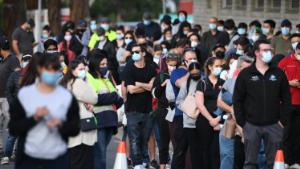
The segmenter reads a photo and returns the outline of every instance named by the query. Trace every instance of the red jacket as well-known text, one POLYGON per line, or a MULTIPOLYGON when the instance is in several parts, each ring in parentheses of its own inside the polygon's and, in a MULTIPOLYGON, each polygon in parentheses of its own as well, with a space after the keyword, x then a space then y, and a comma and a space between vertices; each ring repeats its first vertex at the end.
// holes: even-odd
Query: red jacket
MULTIPOLYGON (((281 68, 284 71, 289 81, 297 79, 298 80, 300 80, 300 61, 296 59, 295 54, 296 53, 291 53, 290 55, 281 60, 277 67, 281 68)), ((291 101, 292 105, 300 105, 300 88, 294 87, 290 87, 291 97, 291 101)))

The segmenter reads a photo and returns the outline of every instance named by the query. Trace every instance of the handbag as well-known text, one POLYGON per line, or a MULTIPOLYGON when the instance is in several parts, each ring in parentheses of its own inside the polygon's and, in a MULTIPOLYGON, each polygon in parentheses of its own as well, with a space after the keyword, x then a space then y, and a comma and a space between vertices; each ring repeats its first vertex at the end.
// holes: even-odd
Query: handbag
MULTIPOLYGON (((198 108, 196 104, 195 96, 191 94, 188 94, 184 101, 181 104, 181 110, 188 116, 193 119, 197 119, 198 115, 199 117, 200 111, 198 108)), ((203 90, 204 92, 206 89, 206 84, 204 80, 200 80, 204 83, 203 90)), ((187 93, 189 93, 189 86, 190 86, 188 82, 187 84, 187 93)))
POLYGON ((94 130, 98 128, 98 121, 96 117, 94 115, 93 117, 82 119, 80 121, 80 126, 82 131, 89 131, 94 130))
POLYGON ((188 94, 184 101, 181 104, 181 110, 191 118, 196 119, 197 119, 198 115, 200 114, 200 110, 197 107, 195 98, 192 94, 188 94))

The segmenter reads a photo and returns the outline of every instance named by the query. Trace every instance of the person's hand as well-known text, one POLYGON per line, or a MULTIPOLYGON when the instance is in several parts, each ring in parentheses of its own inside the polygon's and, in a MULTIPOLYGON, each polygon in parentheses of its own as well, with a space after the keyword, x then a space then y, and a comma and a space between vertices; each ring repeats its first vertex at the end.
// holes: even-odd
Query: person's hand
POLYGON ((219 116, 215 118, 212 118, 209 122, 209 124, 212 125, 210 126, 214 128, 215 127, 219 124, 220 120, 220 117, 219 116))
POLYGON ((47 122, 47 127, 50 128, 54 128, 62 125, 62 123, 60 119, 56 118, 53 118, 47 122))
POLYGON ((85 104, 87 110, 91 112, 93 111, 94 107, 92 104, 85 104))
POLYGON ((161 87, 165 87, 170 80, 168 79, 166 79, 161 85, 161 87))
POLYGON ((222 127, 219 123, 218 125, 213 128, 215 132, 216 131, 220 131, 222 127))
POLYGON ((45 107, 41 107, 37 108, 36 112, 33 116, 33 117, 35 121, 39 121, 44 117, 48 115, 49 113, 48 109, 45 107))
POLYGON ((294 79, 294 80, 289 81, 290 86, 294 87, 298 87, 299 88, 300 87, 300 83, 298 79, 294 79))

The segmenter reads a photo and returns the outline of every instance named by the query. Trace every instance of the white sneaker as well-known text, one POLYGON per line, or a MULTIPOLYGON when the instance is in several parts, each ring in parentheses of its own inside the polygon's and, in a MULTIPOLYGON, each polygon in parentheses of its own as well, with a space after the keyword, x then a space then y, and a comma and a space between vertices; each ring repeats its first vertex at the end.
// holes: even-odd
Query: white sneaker
POLYGON ((134 169, 144 169, 146 168, 142 165, 138 165, 134 166, 134 169))
POLYGON ((292 165, 291 164, 290 169, 300 169, 300 165, 296 163, 292 165))
POLYGON ((3 157, 1 160, 1 165, 5 165, 9 164, 9 158, 7 157, 3 157))

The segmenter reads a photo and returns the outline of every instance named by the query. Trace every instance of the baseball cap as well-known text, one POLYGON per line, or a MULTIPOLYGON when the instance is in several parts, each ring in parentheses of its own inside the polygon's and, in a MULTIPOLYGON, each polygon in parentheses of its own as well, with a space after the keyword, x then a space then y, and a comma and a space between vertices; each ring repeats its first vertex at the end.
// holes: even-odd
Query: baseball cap
POLYGON ((9 45, 9 41, 5 36, 1 36, 3 37, 0 37, 0 49, 5 50, 9 50, 10 44, 9 45))

